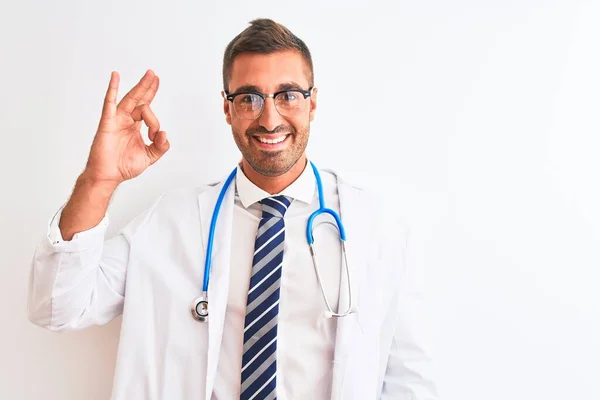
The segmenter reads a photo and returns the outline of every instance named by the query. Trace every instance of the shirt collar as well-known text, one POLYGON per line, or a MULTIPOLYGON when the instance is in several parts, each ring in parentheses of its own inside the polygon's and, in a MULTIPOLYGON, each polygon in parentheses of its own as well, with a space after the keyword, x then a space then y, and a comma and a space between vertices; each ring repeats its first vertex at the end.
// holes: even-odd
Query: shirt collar
MULTIPOLYGON (((308 161, 300 176, 280 193, 274 195, 284 195, 290 197, 295 200, 299 200, 308 204, 312 203, 314 197, 316 186, 316 180, 308 161)), ((265 198, 274 196, 260 188, 250 181, 243 172, 238 164, 235 181, 237 193, 244 208, 247 208, 253 204, 265 198)))

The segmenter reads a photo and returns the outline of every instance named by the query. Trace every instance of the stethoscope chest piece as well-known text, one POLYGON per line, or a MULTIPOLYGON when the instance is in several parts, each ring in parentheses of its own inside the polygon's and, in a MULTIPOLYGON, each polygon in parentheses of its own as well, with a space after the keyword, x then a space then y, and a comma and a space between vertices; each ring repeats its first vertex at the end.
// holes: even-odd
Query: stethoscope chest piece
POLYGON ((198 321, 202 322, 206 322, 208 318, 208 301, 206 296, 202 295, 192 302, 190 310, 193 318, 198 321))

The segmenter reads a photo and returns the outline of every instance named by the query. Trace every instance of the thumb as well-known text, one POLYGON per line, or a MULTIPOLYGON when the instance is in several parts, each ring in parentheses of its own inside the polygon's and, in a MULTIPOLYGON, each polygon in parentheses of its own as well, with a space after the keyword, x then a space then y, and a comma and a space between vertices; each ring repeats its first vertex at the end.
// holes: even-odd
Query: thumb
POLYGON ((159 159, 168 151, 170 147, 170 143, 167 139, 165 131, 160 131, 155 135, 153 143, 147 146, 147 150, 149 155, 151 164, 155 163, 159 159))

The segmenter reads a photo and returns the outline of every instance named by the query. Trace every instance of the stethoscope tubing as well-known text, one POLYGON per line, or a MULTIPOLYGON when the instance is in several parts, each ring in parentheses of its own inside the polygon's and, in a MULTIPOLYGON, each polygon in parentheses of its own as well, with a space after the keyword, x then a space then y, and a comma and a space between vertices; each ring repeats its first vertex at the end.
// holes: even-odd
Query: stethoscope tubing
MULTIPOLYGON (((307 222, 306 235, 310 250, 317 278, 327 309, 325 313, 327 317, 342 317, 348 315, 353 312, 350 276, 345 246, 346 236, 345 230, 339 214, 325 206, 322 181, 319 172, 314 164, 310 162, 316 180, 318 193, 319 204, 319 208, 310 215, 307 222), (349 303, 347 311, 343 313, 334 313, 326 297, 318 268, 314 246, 313 226, 313 222, 316 217, 322 213, 330 214, 335 220, 339 232, 343 257, 342 264, 345 264, 346 275, 348 280, 348 285, 349 303)), ((230 173, 221 190, 212 215, 207 244, 203 281, 203 287, 201 296, 193 301, 191 309, 192 315, 196 320, 204 322, 208 317, 208 290, 212 257, 212 251, 217 223, 218 217, 222 203, 229 187, 236 175, 237 171, 237 167, 230 173)), ((342 276, 340 274, 340 290, 342 276)))
POLYGON ((203 291, 205 294, 208 290, 209 281, 211 264, 212 260, 212 251, 217 221, 221 206, 226 193, 228 188, 235 177, 237 170, 237 166, 230 174, 224 184, 224 186, 220 193, 213 212, 207 245, 206 256, 205 261, 203 285, 203 291))

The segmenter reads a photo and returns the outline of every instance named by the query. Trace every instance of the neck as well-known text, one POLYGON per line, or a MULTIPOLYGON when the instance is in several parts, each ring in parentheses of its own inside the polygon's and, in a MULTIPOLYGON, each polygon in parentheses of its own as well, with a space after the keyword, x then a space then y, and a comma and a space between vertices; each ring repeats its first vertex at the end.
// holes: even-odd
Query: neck
POLYGON ((283 174, 278 176, 265 176, 260 174, 249 165, 245 159, 242 159, 241 163, 242 171, 250 181, 263 190, 270 194, 275 194, 279 193, 294 182, 302 173, 307 164, 307 159, 304 154, 294 165, 290 170, 283 174))

